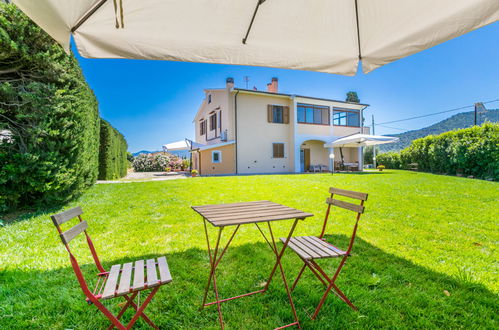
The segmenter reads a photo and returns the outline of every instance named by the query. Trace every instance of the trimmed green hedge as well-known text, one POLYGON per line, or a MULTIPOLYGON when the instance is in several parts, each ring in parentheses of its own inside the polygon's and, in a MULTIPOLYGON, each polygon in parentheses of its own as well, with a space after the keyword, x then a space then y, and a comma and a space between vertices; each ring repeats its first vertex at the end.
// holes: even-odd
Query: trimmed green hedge
POLYGON ((108 180, 117 179, 123 177, 127 174, 128 163, 127 156, 127 143, 123 135, 109 124, 106 120, 101 119, 100 130, 100 140, 99 163, 99 174, 98 176, 99 180, 108 180))
POLYGON ((87 84, 75 58, 66 54, 56 42, 31 21, 14 6, 0 2, 0 131, 11 132, 11 139, 0 139, 0 212, 21 208, 26 209, 34 209, 40 206, 61 203, 73 198, 96 181, 98 170, 99 124, 98 105, 95 96, 87 84))
POLYGON ((491 178, 495 180, 499 180, 499 124, 487 123, 481 126, 476 126, 469 128, 451 131, 435 136, 431 135, 420 139, 414 140, 410 146, 404 149, 399 153, 390 153, 380 154, 377 158, 378 164, 382 164, 389 168, 398 168, 407 169, 410 163, 418 163, 419 170, 436 173, 455 174, 472 175, 479 178, 491 178))

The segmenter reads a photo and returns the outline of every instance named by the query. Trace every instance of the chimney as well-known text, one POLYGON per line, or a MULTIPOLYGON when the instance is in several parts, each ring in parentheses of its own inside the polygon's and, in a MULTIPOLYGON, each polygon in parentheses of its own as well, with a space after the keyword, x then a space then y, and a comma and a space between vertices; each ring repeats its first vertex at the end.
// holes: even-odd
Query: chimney
POLYGON ((227 79, 226 77, 226 88, 228 89, 232 89, 234 86, 234 79, 232 77, 228 77, 227 79))
POLYGON ((273 77, 270 84, 269 82, 267 85, 267 91, 273 93, 278 93, 278 78, 274 77, 273 77))

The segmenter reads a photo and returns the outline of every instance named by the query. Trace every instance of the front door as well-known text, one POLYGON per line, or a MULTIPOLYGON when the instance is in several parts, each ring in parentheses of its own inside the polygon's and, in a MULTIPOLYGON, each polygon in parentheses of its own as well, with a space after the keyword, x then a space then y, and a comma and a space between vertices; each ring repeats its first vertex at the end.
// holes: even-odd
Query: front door
POLYGON ((300 149, 300 162, 301 172, 305 172, 310 170, 310 149, 300 149))

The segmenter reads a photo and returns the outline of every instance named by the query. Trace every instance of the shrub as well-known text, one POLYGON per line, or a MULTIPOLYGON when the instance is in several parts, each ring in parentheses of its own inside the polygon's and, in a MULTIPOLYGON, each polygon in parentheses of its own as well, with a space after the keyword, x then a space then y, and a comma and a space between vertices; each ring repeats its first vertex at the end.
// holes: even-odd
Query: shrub
POLYGON ((182 162, 182 167, 181 165, 183 171, 187 170, 190 166, 190 160, 188 159, 183 159, 182 162))
POLYGON ((166 167, 165 170, 165 172, 169 173, 170 171, 171 173, 171 168, 170 167, 166 167))
POLYGON ((163 171, 167 167, 172 167, 171 164, 171 159, 168 155, 164 154, 158 154, 154 156, 153 157, 153 162, 152 160, 153 165, 151 171, 163 171))
POLYGON ((176 168, 171 164, 176 164, 172 159, 173 155, 162 153, 154 155, 145 154, 141 154, 134 158, 133 167, 135 172, 145 172, 164 171, 168 167, 172 169, 176 168))
MULTIPOLYGON (((418 163, 418 169, 422 171, 453 174, 460 173, 464 175, 471 175, 478 178, 492 178, 499 181, 499 124, 487 123, 481 126, 475 126, 468 128, 451 131, 435 136, 431 135, 420 139, 414 140, 410 146, 402 150, 399 155, 401 167, 407 169, 411 163, 418 163)), ((387 161, 391 158, 396 159, 394 153, 381 154, 378 160, 388 167, 389 162, 387 161)))
POLYGON ((121 178, 127 174, 128 163, 127 156, 127 143, 123 135, 109 124, 106 120, 101 119, 100 126, 100 139, 99 162, 99 173, 98 178, 101 180, 109 180, 121 178))
POLYGON ((174 156, 170 158, 169 166, 173 168, 175 170, 181 170, 183 162, 179 157, 174 156))
POLYGON ((20 208, 32 208, 64 202, 76 196, 96 181, 98 171, 99 125, 98 105, 95 96, 85 81, 76 59, 72 56, 66 54, 58 44, 14 6, 0 2, 0 79, 0 131, 7 130, 12 133, 10 142, 3 139, 0 143, 0 212, 20 208))
POLYGON ((386 168, 393 169, 400 169, 401 164, 400 155, 399 153, 393 152, 387 152, 389 153, 378 154, 376 158, 378 163, 383 164, 386 168))

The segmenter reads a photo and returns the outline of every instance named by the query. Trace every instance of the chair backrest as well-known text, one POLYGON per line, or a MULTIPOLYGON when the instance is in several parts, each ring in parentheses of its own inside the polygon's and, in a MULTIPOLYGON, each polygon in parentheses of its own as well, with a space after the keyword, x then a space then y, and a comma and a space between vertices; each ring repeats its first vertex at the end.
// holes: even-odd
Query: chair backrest
POLYGON ((329 205, 337 206, 348 210, 353 211, 359 214, 363 213, 365 208, 362 203, 367 200, 368 194, 366 193, 358 192, 331 187, 329 191, 332 196, 325 201, 329 205), (354 199, 361 201, 360 205, 340 200, 334 199, 334 195, 337 195, 354 199))
POLYGON ((76 259, 72 253, 69 246, 70 241, 72 240, 80 234, 83 233, 85 234, 87 243, 91 252, 96 266, 100 272, 105 272, 105 271, 101 264, 91 239, 87 232, 88 224, 81 216, 83 212, 80 206, 73 208, 57 214, 50 216, 53 222, 59 233, 59 235, 68 252, 70 255, 71 261, 74 269, 77 274, 82 272, 77 264, 76 259), (80 221, 78 223, 66 231, 62 231, 61 225, 76 218, 80 221))
POLYGON ((330 197, 325 201, 328 205, 322 230, 320 237, 321 239, 324 236, 331 208, 333 206, 339 207, 356 213, 356 221, 351 238, 348 250, 350 252, 354 241, 360 216, 364 213, 365 208, 364 203, 368 199, 368 194, 360 192, 353 191, 337 188, 332 187, 329 189, 330 197), (333 197, 336 195, 349 198, 356 200, 360 200, 360 204, 356 204, 354 203, 336 199, 333 197))
POLYGON ((83 213, 81 207, 76 207, 57 214, 50 216, 59 233, 63 244, 67 245, 70 241, 83 232, 85 232, 88 227, 87 221, 82 220, 81 215, 83 213), (75 218, 77 218, 81 221, 79 223, 68 230, 62 232, 61 225, 75 218))

